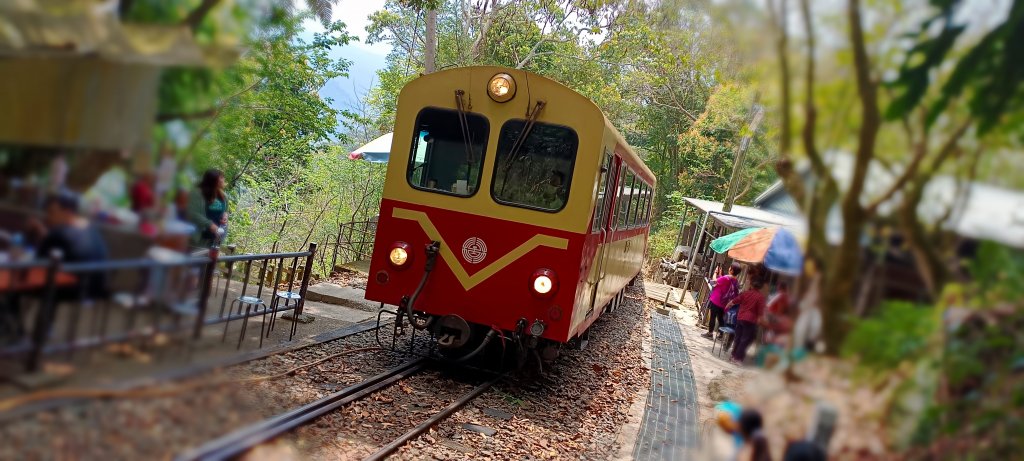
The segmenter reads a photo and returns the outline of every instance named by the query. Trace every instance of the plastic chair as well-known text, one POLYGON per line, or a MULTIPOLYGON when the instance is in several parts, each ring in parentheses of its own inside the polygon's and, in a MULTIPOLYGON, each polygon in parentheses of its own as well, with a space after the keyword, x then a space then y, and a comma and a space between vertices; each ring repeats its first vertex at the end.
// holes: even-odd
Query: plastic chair
MULTIPOLYGON (((265 337, 269 338, 271 332, 272 332, 275 325, 277 314, 279 310, 287 309, 290 307, 296 307, 290 304, 294 302, 296 306, 301 299, 301 295, 299 293, 288 291, 277 291, 272 299, 270 309, 271 313, 271 317, 269 325, 265 332, 265 337), (281 300, 285 301, 283 307, 281 305, 281 300)), ((264 333, 263 327, 261 327, 261 338, 264 333)), ((264 315, 264 324, 266 324, 265 313, 264 315)))
POLYGON ((726 349, 727 341, 724 339, 726 335, 733 336, 735 335, 735 328, 737 320, 738 311, 738 307, 727 309, 724 320, 725 324, 718 328, 719 334, 713 338, 713 343, 712 354, 715 354, 716 345, 719 337, 723 337, 723 347, 719 351, 718 356, 720 357, 722 351, 726 349))
MULTIPOLYGON (((254 310, 258 311, 263 307, 265 313, 265 305, 262 299, 252 296, 241 296, 232 302, 232 304, 228 311, 228 316, 225 320, 225 326, 222 338, 222 343, 226 338, 228 329, 231 319, 231 313, 237 303, 238 307, 238 314, 241 314, 243 306, 245 307, 245 314, 242 320, 243 322, 236 349, 240 349, 242 342, 244 339, 250 314, 254 310)), ((261 345, 262 343, 262 332, 261 334, 261 345)))

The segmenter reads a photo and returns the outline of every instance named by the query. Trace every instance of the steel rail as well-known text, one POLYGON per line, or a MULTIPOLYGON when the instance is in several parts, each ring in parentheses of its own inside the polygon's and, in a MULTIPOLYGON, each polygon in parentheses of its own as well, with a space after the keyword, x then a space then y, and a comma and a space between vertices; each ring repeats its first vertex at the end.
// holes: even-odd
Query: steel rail
POLYGON ((199 447, 179 455, 175 459, 180 461, 193 460, 221 460, 230 459, 240 455, 249 449, 308 423, 321 416, 343 406, 372 394, 421 371, 426 367, 427 359, 419 358, 367 379, 321 399, 231 433, 206 443, 199 447))
POLYGON ((502 374, 495 377, 490 380, 479 385, 469 392, 450 404, 439 412, 409 431, 394 440, 374 453, 364 458, 364 461, 379 461, 385 459, 396 451, 402 446, 408 442, 420 436, 431 428, 447 418, 486 391, 505 376, 502 374))

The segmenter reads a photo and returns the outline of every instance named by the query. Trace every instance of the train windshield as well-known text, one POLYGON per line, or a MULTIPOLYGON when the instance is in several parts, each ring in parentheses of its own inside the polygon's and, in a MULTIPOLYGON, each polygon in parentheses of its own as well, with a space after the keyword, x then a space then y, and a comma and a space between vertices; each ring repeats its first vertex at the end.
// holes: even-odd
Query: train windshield
POLYGON ((523 120, 510 120, 504 124, 500 134, 492 186, 492 196, 498 203, 550 211, 558 211, 564 208, 568 198, 578 143, 578 136, 572 128, 536 122, 522 140, 520 136, 527 122, 523 120))
POLYGON ((425 108, 418 114, 407 173, 407 179, 410 185, 418 189, 458 196, 471 196, 477 191, 480 182, 483 160, 489 129, 487 119, 479 114, 465 113, 466 125, 464 130, 457 111, 437 108, 425 108))

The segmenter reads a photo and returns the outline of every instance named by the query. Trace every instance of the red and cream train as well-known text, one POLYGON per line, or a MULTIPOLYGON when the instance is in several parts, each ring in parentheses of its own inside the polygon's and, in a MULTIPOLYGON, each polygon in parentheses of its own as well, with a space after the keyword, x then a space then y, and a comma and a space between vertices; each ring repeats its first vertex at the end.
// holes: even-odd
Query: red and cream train
POLYGON ((593 102, 555 81, 525 71, 494 67, 465 67, 425 75, 407 84, 399 96, 396 123, 365 298, 399 307, 399 320, 430 331, 440 348, 468 356, 477 353, 494 337, 514 341, 519 350, 552 359, 562 344, 584 339, 595 320, 621 303, 623 290, 640 272, 646 249, 655 177, 593 102))

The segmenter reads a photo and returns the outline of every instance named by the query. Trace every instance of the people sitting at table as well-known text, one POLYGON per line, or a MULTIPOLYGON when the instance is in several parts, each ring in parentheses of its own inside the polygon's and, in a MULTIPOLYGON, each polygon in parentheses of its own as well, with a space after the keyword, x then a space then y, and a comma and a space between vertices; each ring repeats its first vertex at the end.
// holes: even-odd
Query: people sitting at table
MULTIPOLYGON (((63 262, 92 262, 103 261, 108 258, 107 247, 99 231, 78 213, 79 199, 74 193, 65 191, 48 196, 44 203, 45 223, 36 222, 35 226, 43 236, 37 247, 36 253, 38 258, 49 258, 55 250, 59 250, 63 262)), ((106 274, 102 271, 84 273, 80 275, 77 293, 65 292, 63 297, 75 296, 100 297, 105 296, 106 286, 106 274)))

